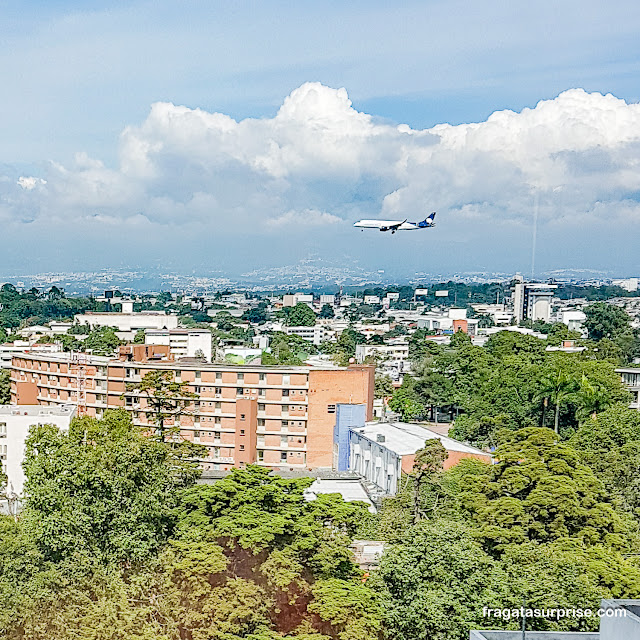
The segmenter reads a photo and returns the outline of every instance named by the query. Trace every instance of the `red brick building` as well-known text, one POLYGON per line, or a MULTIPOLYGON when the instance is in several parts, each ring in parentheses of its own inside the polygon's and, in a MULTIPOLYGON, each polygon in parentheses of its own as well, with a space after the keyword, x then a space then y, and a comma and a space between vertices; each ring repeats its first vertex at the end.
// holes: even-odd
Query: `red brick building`
POLYGON ((139 426, 153 428, 153 416, 145 398, 127 389, 127 383, 139 382, 148 371, 172 371, 174 380, 187 383, 188 390, 198 395, 186 412, 178 418, 181 438, 207 445, 209 456, 201 461, 204 469, 223 470, 252 463, 271 467, 307 469, 331 467, 333 430, 337 403, 366 404, 367 420, 372 418, 374 383, 374 367, 361 365, 344 368, 329 368, 208 364, 190 361, 173 361, 166 346, 150 345, 132 345, 121 348, 119 358, 62 354, 22 354, 14 356, 11 371, 11 403, 52 406, 71 403, 78 403, 87 415, 101 417, 107 408, 125 407, 139 426))

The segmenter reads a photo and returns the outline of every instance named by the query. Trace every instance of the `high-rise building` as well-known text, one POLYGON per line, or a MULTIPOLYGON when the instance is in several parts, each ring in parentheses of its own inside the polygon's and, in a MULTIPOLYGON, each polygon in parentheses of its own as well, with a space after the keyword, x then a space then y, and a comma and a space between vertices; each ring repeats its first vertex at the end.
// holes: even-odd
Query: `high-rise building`
POLYGON ((540 320, 545 322, 549 322, 551 315, 551 300, 558 285, 539 283, 526 283, 521 279, 514 285, 512 298, 514 309, 514 317, 518 322, 529 319, 533 321, 540 320))

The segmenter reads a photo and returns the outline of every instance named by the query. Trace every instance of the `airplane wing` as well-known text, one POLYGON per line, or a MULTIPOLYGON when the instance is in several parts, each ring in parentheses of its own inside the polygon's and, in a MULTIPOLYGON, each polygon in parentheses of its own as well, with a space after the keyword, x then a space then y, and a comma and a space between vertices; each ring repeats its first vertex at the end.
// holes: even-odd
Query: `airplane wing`
POLYGON ((397 230, 406 220, 401 221, 399 220, 361 220, 355 223, 354 222, 354 227, 361 228, 376 228, 382 231, 393 230, 397 230))

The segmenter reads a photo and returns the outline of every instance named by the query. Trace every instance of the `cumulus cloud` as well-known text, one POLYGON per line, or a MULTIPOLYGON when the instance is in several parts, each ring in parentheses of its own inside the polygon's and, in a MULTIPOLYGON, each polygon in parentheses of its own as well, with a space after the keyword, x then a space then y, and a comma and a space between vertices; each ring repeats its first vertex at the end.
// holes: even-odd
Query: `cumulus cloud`
POLYGON ((360 216, 413 218, 438 209, 440 221, 456 218, 471 225, 490 220, 505 224, 529 223, 534 197, 539 203, 541 224, 595 216, 605 208, 609 215, 638 222, 640 215, 635 202, 640 191, 640 105, 575 88, 520 112, 499 111, 485 121, 454 126, 443 123, 425 131, 384 123, 354 108, 345 89, 333 89, 317 83, 306 83, 288 95, 274 117, 236 121, 228 115, 157 102, 141 125, 128 127, 121 133, 118 166, 112 169, 85 154, 78 154, 72 167, 51 162, 42 178, 26 177, 0 189, 0 205, 18 220, 91 220, 112 226, 117 220, 155 225, 209 225, 220 233, 236 231, 239 226, 258 233, 288 226, 297 234, 311 227, 334 226, 342 220, 347 224, 360 216))
POLYGON ((35 189, 38 185, 42 185, 46 184, 46 180, 40 178, 32 177, 20 176, 17 181, 17 185, 23 189, 29 191, 35 189))
POLYGON ((302 226, 320 226, 336 224, 342 221, 339 217, 326 212, 311 209, 307 209, 302 211, 289 211, 276 218, 272 218, 267 221, 268 225, 274 227, 288 226, 290 225, 295 228, 302 226))

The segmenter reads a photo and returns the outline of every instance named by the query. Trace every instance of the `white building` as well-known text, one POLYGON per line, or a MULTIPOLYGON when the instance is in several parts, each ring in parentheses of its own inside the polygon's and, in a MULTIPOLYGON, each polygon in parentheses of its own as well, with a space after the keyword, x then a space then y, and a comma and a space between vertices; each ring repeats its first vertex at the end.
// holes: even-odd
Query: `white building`
POLYGON ((570 330, 577 331, 584 334, 586 332, 584 328, 584 323, 586 319, 586 315, 583 311, 576 309, 567 309, 559 311, 559 321, 567 326, 570 330))
POLYGON ((635 278, 617 279, 612 280, 612 284, 620 287, 627 291, 632 292, 638 290, 639 280, 636 276, 635 278))
POLYGON ((143 311, 141 312, 118 313, 100 312, 90 312, 83 314, 77 314, 74 319, 81 324, 89 324, 90 328, 105 326, 116 327, 118 337, 123 340, 132 341, 139 330, 153 329, 157 330, 166 329, 178 329, 178 317, 163 311, 143 311))
POLYGON ((159 330, 149 329, 145 331, 145 343, 153 345, 166 345, 170 347, 170 353, 174 355, 176 359, 181 358, 194 358, 200 356, 200 351, 206 362, 211 362, 212 356, 212 335, 210 331, 206 329, 167 329, 159 330))
POLYGON ((514 316, 518 322, 527 319, 534 321, 539 320, 545 322, 549 322, 551 314, 551 299, 557 286, 543 283, 526 283, 521 280, 516 283, 513 290, 513 294, 514 316))
POLYGON ((3 471, 7 476, 6 494, 10 497, 18 497, 22 495, 25 477, 22 467, 25 451, 25 443, 30 427, 37 425, 52 424, 60 429, 67 430, 76 410, 75 405, 67 404, 58 406, 20 405, 0 405, 0 457, 3 471))
POLYGON ((375 295, 365 295, 364 298, 364 303, 373 305, 374 304, 380 304, 380 297, 375 295))
POLYGON ((360 344, 356 346, 355 356, 357 363, 363 363, 367 357, 378 357, 386 361, 400 365, 401 370, 404 365, 408 364, 409 356, 409 346, 408 341, 404 340, 394 344, 374 345, 360 344))
POLYGON ((27 352, 32 353, 57 353, 62 351, 62 346, 59 344, 35 344, 29 341, 23 340, 17 340, 11 343, 0 344, 0 370, 5 369, 11 369, 12 359, 15 354, 27 352))
POLYGON ((295 293, 297 294, 285 294, 282 301, 283 303, 283 307, 294 307, 299 303, 303 303, 307 304, 311 306, 313 302, 313 295, 311 294, 295 293))
POLYGON ((349 471, 355 472, 378 489, 383 494, 395 496, 402 472, 411 473, 413 467, 415 453, 425 445, 427 439, 438 439, 448 452, 448 457, 444 464, 444 468, 449 468, 463 458, 475 458, 490 463, 492 458, 490 454, 428 429, 418 424, 397 422, 392 423, 376 422, 368 422, 362 427, 349 427, 349 471))
POLYGON ((335 305, 335 295, 329 294, 324 294, 320 295, 319 300, 320 305, 328 304, 332 306, 335 305))
POLYGON ((320 345, 324 338, 324 328, 318 324, 313 326, 284 326, 284 332, 288 335, 295 335, 303 339, 312 342, 315 346, 320 345))

